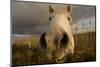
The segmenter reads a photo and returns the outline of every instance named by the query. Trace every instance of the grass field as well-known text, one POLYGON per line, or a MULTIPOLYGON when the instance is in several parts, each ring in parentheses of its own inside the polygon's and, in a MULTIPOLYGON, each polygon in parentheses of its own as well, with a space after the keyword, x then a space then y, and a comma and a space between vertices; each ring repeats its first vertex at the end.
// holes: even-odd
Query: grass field
MULTIPOLYGON (((51 61, 53 60, 49 60, 51 59, 47 57, 47 53, 42 51, 39 49, 38 50, 39 44, 39 36, 34 36, 36 37, 29 38, 25 38, 21 40, 19 40, 13 43, 12 48, 12 64, 15 65, 22 65, 37 64, 44 64, 55 63, 51 61)), ((65 59, 65 62, 63 63, 75 62, 79 62, 92 61, 96 61, 96 33, 94 32, 87 32, 89 33, 76 34, 74 35, 75 45, 75 54, 72 58, 72 56, 66 56, 69 58, 65 59)))

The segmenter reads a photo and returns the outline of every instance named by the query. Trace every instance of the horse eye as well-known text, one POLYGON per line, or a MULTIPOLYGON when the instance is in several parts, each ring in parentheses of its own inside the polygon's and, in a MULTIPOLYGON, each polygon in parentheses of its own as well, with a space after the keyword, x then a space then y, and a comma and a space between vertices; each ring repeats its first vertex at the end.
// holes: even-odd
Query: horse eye
POLYGON ((49 20, 51 20, 51 17, 49 17, 49 20))
POLYGON ((69 22, 70 21, 70 17, 68 17, 69 22))

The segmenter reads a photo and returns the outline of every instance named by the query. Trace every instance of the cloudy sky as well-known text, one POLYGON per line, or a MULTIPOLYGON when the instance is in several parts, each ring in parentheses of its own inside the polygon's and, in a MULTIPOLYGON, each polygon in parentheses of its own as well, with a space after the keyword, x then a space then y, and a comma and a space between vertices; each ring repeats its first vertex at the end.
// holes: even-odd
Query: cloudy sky
MULTIPOLYGON (((12 33, 15 34, 19 34, 32 33, 30 34, 35 33, 41 33, 47 30, 49 22, 49 21, 48 17, 49 19, 48 5, 50 4, 46 3, 42 3, 26 2, 20 2, 16 1, 18 2, 13 1, 12 3, 12 7, 11 11, 12 17, 11 16, 12 22, 11 21, 12 27, 12 33)), ((89 6, 83 5, 85 6, 81 5, 72 5, 72 9, 73 13, 72 11, 73 23, 71 24, 75 24, 78 23, 76 22, 85 18, 89 18, 90 17, 95 16, 95 7, 93 6, 89 6)), ((52 4, 56 7, 63 7, 67 5, 64 4, 52 4)))

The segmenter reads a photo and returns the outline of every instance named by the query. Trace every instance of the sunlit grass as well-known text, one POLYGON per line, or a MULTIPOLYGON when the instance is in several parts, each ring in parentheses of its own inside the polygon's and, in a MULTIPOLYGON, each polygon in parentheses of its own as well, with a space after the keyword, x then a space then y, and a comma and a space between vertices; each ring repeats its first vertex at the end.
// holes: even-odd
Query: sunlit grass
MULTIPOLYGON (((54 62, 51 60, 50 61, 50 56, 49 58, 47 54, 49 53, 40 50, 39 47, 39 36, 33 36, 32 38, 28 38, 16 41, 12 46, 12 59, 13 65, 20 65, 35 64, 41 64, 56 63, 54 62)), ((95 38, 96 40, 95 32, 90 32, 92 33, 77 34, 74 35, 75 45, 75 54, 74 56, 70 56, 70 55, 65 57, 65 62, 73 62, 88 61, 95 61, 96 59, 96 42, 95 38)))

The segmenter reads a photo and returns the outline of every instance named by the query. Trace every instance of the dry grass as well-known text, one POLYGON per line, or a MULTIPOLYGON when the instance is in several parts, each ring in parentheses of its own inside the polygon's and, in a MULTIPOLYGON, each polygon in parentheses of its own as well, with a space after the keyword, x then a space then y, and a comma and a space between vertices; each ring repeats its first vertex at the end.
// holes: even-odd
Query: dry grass
POLYGON ((94 32, 90 33, 87 33, 74 35, 75 43, 75 53, 74 60, 77 61, 95 61, 96 59, 96 33, 94 32))
MULTIPOLYGON (((34 37, 29 39, 25 38, 27 39, 17 41, 13 44, 12 49, 12 61, 13 63, 11 64, 16 65, 23 65, 38 64, 43 64, 56 63, 51 60, 49 59, 51 58, 47 57, 47 52, 42 51, 39 49, 37 49, 39 45, 39 37, 34 37), (29 46, 27 42, 30 42, 31 43, 31 47, 29 46)), ((95 32, 90 32, 92 33, 77 34, 74 35, 75 43, 75 55, 73 56, 67 56, 67 60, 65 57, 65 62, 78 62, 91 61, 95 61, 96 59, 96 38, 95 34, 96 36, 95 32)))

